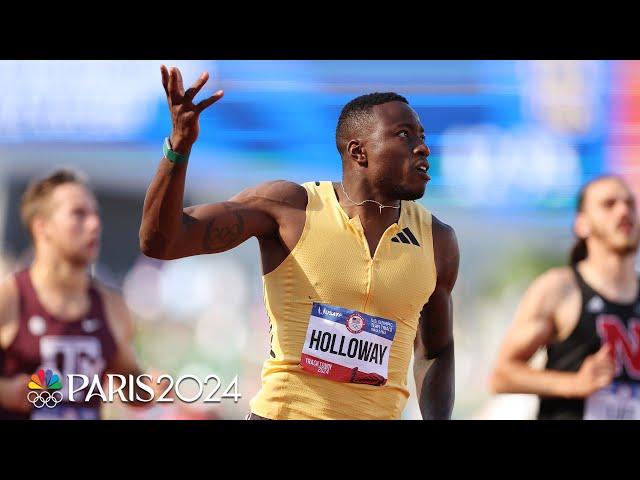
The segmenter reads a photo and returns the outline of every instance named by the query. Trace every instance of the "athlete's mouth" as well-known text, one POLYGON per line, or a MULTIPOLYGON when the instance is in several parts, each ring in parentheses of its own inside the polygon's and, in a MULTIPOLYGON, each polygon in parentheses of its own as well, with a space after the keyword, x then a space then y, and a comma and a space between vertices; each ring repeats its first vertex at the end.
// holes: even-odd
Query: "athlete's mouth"
POLYGON ((622 231, 627 234, 631 233, 633 229, 633 224, 630 220, 624 219, 617 225, 617 229, 622 231))
POLYGON ((420 174, 425 177, 427 181, 431 179, 427 172, 428 171, 428 167, 426 164, 422 164, 416 167, 416 169, 420 174))
POLYGON ((632 232, 633 228, 632 224, 628 223, 623 223, 619 225, 618 224, 618 229, 627 234, 629 234, 632 232))

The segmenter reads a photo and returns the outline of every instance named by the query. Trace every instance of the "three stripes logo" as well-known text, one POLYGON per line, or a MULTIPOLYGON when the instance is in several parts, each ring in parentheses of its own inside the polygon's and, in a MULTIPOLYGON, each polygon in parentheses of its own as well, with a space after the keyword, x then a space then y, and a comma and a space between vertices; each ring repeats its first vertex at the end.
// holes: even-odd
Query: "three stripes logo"
POLYGON ((392 242, 408 244, 412 244, 416 246, 420 247, 420 245, 416 238, 407 226, 405 228, 391 239, 392 242))

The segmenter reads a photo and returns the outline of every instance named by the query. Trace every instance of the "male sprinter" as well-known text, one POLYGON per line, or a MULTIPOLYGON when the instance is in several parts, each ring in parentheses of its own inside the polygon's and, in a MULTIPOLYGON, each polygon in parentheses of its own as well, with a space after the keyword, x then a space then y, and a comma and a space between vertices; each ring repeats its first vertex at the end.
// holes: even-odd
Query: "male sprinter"
POLYGON ((224 252, 255 236, 260 245, 266 306, 272 334, 270 354, 263 367, 261 391, 251 401, 250 419, 399 419, 408 397, 407 373, 412 351, 415 346, 415 377, 422 416, 426 419, 450 419, 454 398, 454 360, 451 293, 458 274, 459 253, 454 231, 412 200, 422 198, 428 179, 428 151, 419 117, 404 98, 394 93, 375 93, 359 97, 346 104, 337 123, 336 142, 343 164, 343 182, 310 182, 300 185, 285 181, 271 181, 246 190, 225 202, 182 208, 188 155, 199 134, 199 113, 222 97, 222 90, 196 104, 193 98, 209 78, 206 72, 185 92, 179 69, 160 67, 174 129, 165 141, 164 156, 147 192, 140 232, 140 247, 147 256, 163 259, 175 259, 193 255, 224 252))
POLYGON ((539 419, 640 419, 640 306, 638 277, 634 265, 640 237, 640 232, 635 199, 624 181, 614 176, 604 176, 589 182, 580 192, 574 230, 578 238, 570 256, 570 265, 549 270, 536 279, 523 297, 513 324, 499 352, 491 381, 493 390, 498 393, 531 393, 540 396, 539 419), (533 370, 526 363, 540 347, 546 347, 548 360, 544 371, 533 370))
MULTIPOLYGON (((0 283, 0 419, 99 419, 101 402, 98 394, 87 401, 68 402, 67 374, 86 375, 92 381, 95 374, 103 378, 106 372, 136 376, 140 374, 133 346, 134 326, 123 299, 91 278, 88 268, 98 255, 101 223, 96 200, 86 184, 71 171, 59 170, 29 186, 22 198, 21 217, 33 240, 35 258, 30 267, 11 276, 0 283), (60 404, 39 405, 28 400, 30 377, 40 369, 50 369, 61 378, 63 398, 60 404)), ((76 400, 84 398, 88 388, 77 394, 76 400)), ((140 398, 149 398, 150 394, 140 391, 140 398)))

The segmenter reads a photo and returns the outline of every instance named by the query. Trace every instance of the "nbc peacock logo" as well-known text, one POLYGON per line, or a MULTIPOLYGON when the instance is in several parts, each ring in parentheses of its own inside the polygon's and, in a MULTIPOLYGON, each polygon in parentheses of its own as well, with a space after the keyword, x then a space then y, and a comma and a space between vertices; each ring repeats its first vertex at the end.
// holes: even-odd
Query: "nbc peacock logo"
POLYGON ((49 408, 53 408, 62 401, 63 396, 61 392, 62 384, 58 375, 53 373, 50 369, 45 370, 39 369, 37 373, 32 375, 28 385, 29 391, 27 395, 28 401, 33 404, 35 408, 42 408, 46 406, 49 408))

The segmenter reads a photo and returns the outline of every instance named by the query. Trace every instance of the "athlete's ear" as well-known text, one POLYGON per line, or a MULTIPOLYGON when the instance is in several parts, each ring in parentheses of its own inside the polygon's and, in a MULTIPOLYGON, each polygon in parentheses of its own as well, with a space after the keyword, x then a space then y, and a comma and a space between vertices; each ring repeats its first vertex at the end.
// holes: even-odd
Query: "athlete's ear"
POLYGON ((51 232, 51 229, 49 219, 47 215, 39 214, 34 217, 32 221, 32 235, 35 242, 35 238, 50 238, 55 235, 55 232, 51 232))
POLYGON ((33 238, 40 238, 43 234, 45 227, 45 219, 40 215, 36 215, 33 219, 31 225, 31 230, 33 238))
POLYGON ((586 239, 590 234, 590 225, 588 219, 584 213, 578 213, 575 220, 574 225, 574 232, 578 237, 582 239, 586 239))
POLYGON ((368 165, 366 156, 366 152, 362 143, 360 139, 353 139, 348 142, 347 146, 348 158, 351 160, 356 162, 360 166, 365 167, 368 165))

